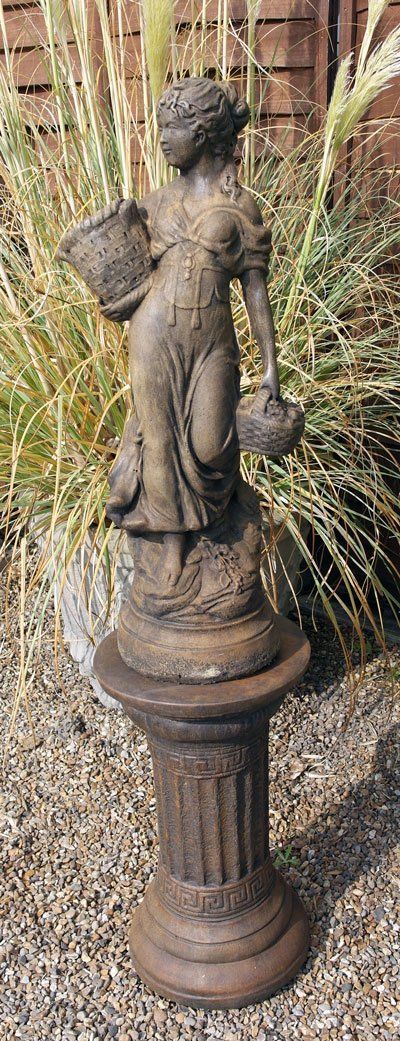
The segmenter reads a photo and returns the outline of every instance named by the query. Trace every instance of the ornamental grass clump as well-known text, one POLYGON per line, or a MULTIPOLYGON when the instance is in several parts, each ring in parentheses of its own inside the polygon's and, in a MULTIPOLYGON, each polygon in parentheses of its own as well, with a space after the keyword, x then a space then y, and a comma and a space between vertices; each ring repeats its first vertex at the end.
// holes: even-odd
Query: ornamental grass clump
MULTIPOLYGON (((93 53, 89 7, 74 0, 42 0, 46 78, 51 90, 39 113, 32 93, 19 93, 14 85, 15 58, 5 45, 5 67, 0 66, 0 170, 3 217, 0 233, 0 332, 1 338, 0 435, 0 523, 6 552, 11 553, 15 568, 36 557, 27 583, 24 579, 19 636, 9 627, 21 661, 15 712, 33 670, 46 608, 88 535, 97 560, 94 572, 106 570, 108 594, 104 619, 113 599, 115 556, 110 550, 113 531, 103 512, 109 474, 130 405, 125 328, 103 320, 88 291, 73 270, 55 261, 56 248, 64 231, 118 196, 138 196, 172 176, 160 151, 154 112, 158 95, 169 76, 208 73, 211 41, 216 48, 212 63, 217 77, 229 76, 228 41, 235 34, 225 1, 218 5, 218 23, 209 30, 205 4, 199 6, 190 31, 177 34, 171 2, 139 4, 142 50, 136 79, 127 79, 123 2, 116 3, 113 33, 106 0, 94 0, 101 40, 102 62, 93 53), (82 83, 77 87, 71 54, 71 38, 82 66, 82 83), (140 160, 134 170, 131 158, 132 138, 140 160)), ((294 539, 310 574, 312 602, 321 604, 348 648, 334 611, 339 604, 366 654, 362 625, 367 617, 379 641, 385 642, 380 616, 383 600, 398 611, 388 544, 399 537, 399 518, 396 482, 399 453, 397 398, 399 355, 399 286, 391 263, 399 238, 396 204, 380 194, 379 172, 374 169, 374 140, 361 125, 365 112, 399 69, 400 33, 396 30, 371 51, 372 33, 387 3, 371 3, 364 43, 353 75, 348 59, 340 66, 327 116, 316 132, 305 132, 301 143, 287 155, 267 145, 256 161, 257 111, 243 145, 243 173, 273 231, 274 250, 269 289, 276 322, 281 380, 285 395, 302 403, 306 412, 306 436, 294 455, 279 462, 245 454, 242 467, 260 495, 266 523, 277 510, 294 539), (350 181, 337 165, 344 143, 364 133, 364 148, 357 151, 350 181), (305 540, 303 520, 310 524, 310 537, 305 540)), ((243 358, 243 393, 253 393, 261 376, 261 360, 250 339, 242 298, 235 288, 232 306, 243 358)), ((242 45, 249 100, 255 100, 254 79, 269 73, 257 64, 254 51, 256 4, 249 4, 248 37, 242 45)), ((82 566, 81 595, 92 603, 85 581, 87 563, 82 566)), ((273 572, 275 547, 269 545, 269 561, 273 572)), ((93 642, 99 621, 93 620, 93 642)))

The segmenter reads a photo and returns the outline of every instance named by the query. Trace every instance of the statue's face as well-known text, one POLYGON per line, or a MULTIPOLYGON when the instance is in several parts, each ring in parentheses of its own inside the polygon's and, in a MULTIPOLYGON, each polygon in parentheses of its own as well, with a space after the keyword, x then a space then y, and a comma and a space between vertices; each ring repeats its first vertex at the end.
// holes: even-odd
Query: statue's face
POLYGON ((169 165, 182 170, 190 169, 196 162, 204 150, 206 137, 203 130, 194 130, 191 126, 189 120, 167 109, 159 112, 158 119, 161 147, 169 165))

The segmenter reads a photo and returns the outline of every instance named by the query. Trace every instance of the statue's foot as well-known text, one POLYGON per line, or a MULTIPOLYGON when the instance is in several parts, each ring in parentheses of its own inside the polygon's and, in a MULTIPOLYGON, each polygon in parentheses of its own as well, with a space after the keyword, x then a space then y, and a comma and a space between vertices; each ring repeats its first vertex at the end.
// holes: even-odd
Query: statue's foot
POLYGON ((162 585, 166 584, 171 587, 175 586, 182 574, 185 542, 185 533, 166 533, 164 536, 164 545, 165 551, 162 553, 158 569, 157 577, 162 585))

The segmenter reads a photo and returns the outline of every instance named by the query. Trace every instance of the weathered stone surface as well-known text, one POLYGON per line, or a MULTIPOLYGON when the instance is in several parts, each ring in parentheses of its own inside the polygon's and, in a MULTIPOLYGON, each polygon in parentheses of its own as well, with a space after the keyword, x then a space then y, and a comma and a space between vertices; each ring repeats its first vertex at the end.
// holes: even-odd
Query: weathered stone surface
POLYGON ((131 535, 135 568, 130 600, 120 615, 119 648, 126 663, 145 674, 197 683, 253 673, 272 660, 278 649, 277 634, 260 579, 261 516, 254 496, 246 492, 239 470, 241 447, 275 456, 292 450, 304 430, 304 414, 299 406, 280 401, 273 321, 266 285, 271 238, 252 195, 238 183, 233 155, 238 133, 249 119, 249 109, 232 84, 190 77, 172 85, 161 98, 157 114, 161 145, 168 161, 181 175, 140 201, 118 200, 65 235, 58 255, 74 264, 99 298, 103 313, 117 321, 129 317, 129 353, 133 406, 111 474, 107 516, 131 535), (264 375, 254 400, 239 403, 240 360, 230 304, 230 282, 240 278, 251 327, 264 363, 264 375))
POLYGON ((265 666, 276 654, 279 642, 272 611, 265 596, 260 575, 261 543, 261 519, 256 495, 241 479, 222 518, 204 531, 187 534, 181 572, 172 589, 166 578, 164 536, 156 534, 149 536, 137 536, 131 540, 135 576, 127 599, 121 610, 118 628, 118 642, 121 655, 129 666, 147 674, 187 682, 213 682, 249 674, 265 666))
POLYGON ((104 690, 122 702, 129 716, 148 734, 153 756, 160 845, 160 870, 134 917, 130 942, 135 965, 143 979, 161 994, 189 1005, 210 1008, 238 1007, 259 1000, 287 982, 304 962, 309 946, 309 922, 300 900, 271 864, 268 840, 268 720, 307 665, 310 645, 294 624, 275 618, 264 594, 260 576, 261 518, 256 498, 240 477, 239 354, 230 305, 230 281, 240 278, 251 327, 264 361, 264 375, 256 399, 242 416, 246 438, 275 455, 293 447, 304 426, 301 410, 280 404, 273 321, 265 282, 272 238, 251 195, 238 184, 233 156, 238 132, 249 120, 250 110, 233 85, 196 77, 173 83, 161 97, 157 113, 161 148, 181 176, 146 197, 138 208, 131 202, 116 204, 68 235, 75 262, 99 296, 103 312, 116 320, 129 315, 129 355, 134 411, 127 421, 120 452, 110 474, 109 517, 132 536, 134 580, 118 621, 118 637, 107 637, 96 651, 94 670, 104 690))

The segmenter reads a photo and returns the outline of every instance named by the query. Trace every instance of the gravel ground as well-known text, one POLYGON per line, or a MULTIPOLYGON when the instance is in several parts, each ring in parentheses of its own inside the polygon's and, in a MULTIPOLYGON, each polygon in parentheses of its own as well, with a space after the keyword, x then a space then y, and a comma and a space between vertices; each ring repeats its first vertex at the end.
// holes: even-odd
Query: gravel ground
MULTIPOLYGON (((52 658, 52 617, 49 613, 40 660, 28 693, 37 734, 36 751, 24 710, 20 712, 5 774, 2 881, 3 942, 1 947, 0 1036, 5 1041, 97 1041, 104 1038, 132 1041, 143 1038, 242 1041, 253 1038, 263 1041, 330 1039, 381 1041, 400 1036, 396 1005, 399 940, 396 895, 395 709, 383 695, 400 671, 400 653, 394 648, 389 664, 372 652, 356 713, 343 731, 349 698, 340 651, 329 628, 310 633, 314 652, 309 672, 272 723, 271 754, 271 844, 289 861, 282 868, 303 897, 312 921, 312 947, 308 963, 293 984, 263 1003, 240 1011, 206 1013, 176 1006, 149 993, 131 967, 127 946, 129 917, 154 872, 157 856, 155 809, 150 760, 144 738, 120 712, 106 712, 66 655, 60 660, 60 680, 56 679, 52 658)), ((16 681, 17 662, 4 638, 0 649, 1 689, 6 721, 16 681)))

